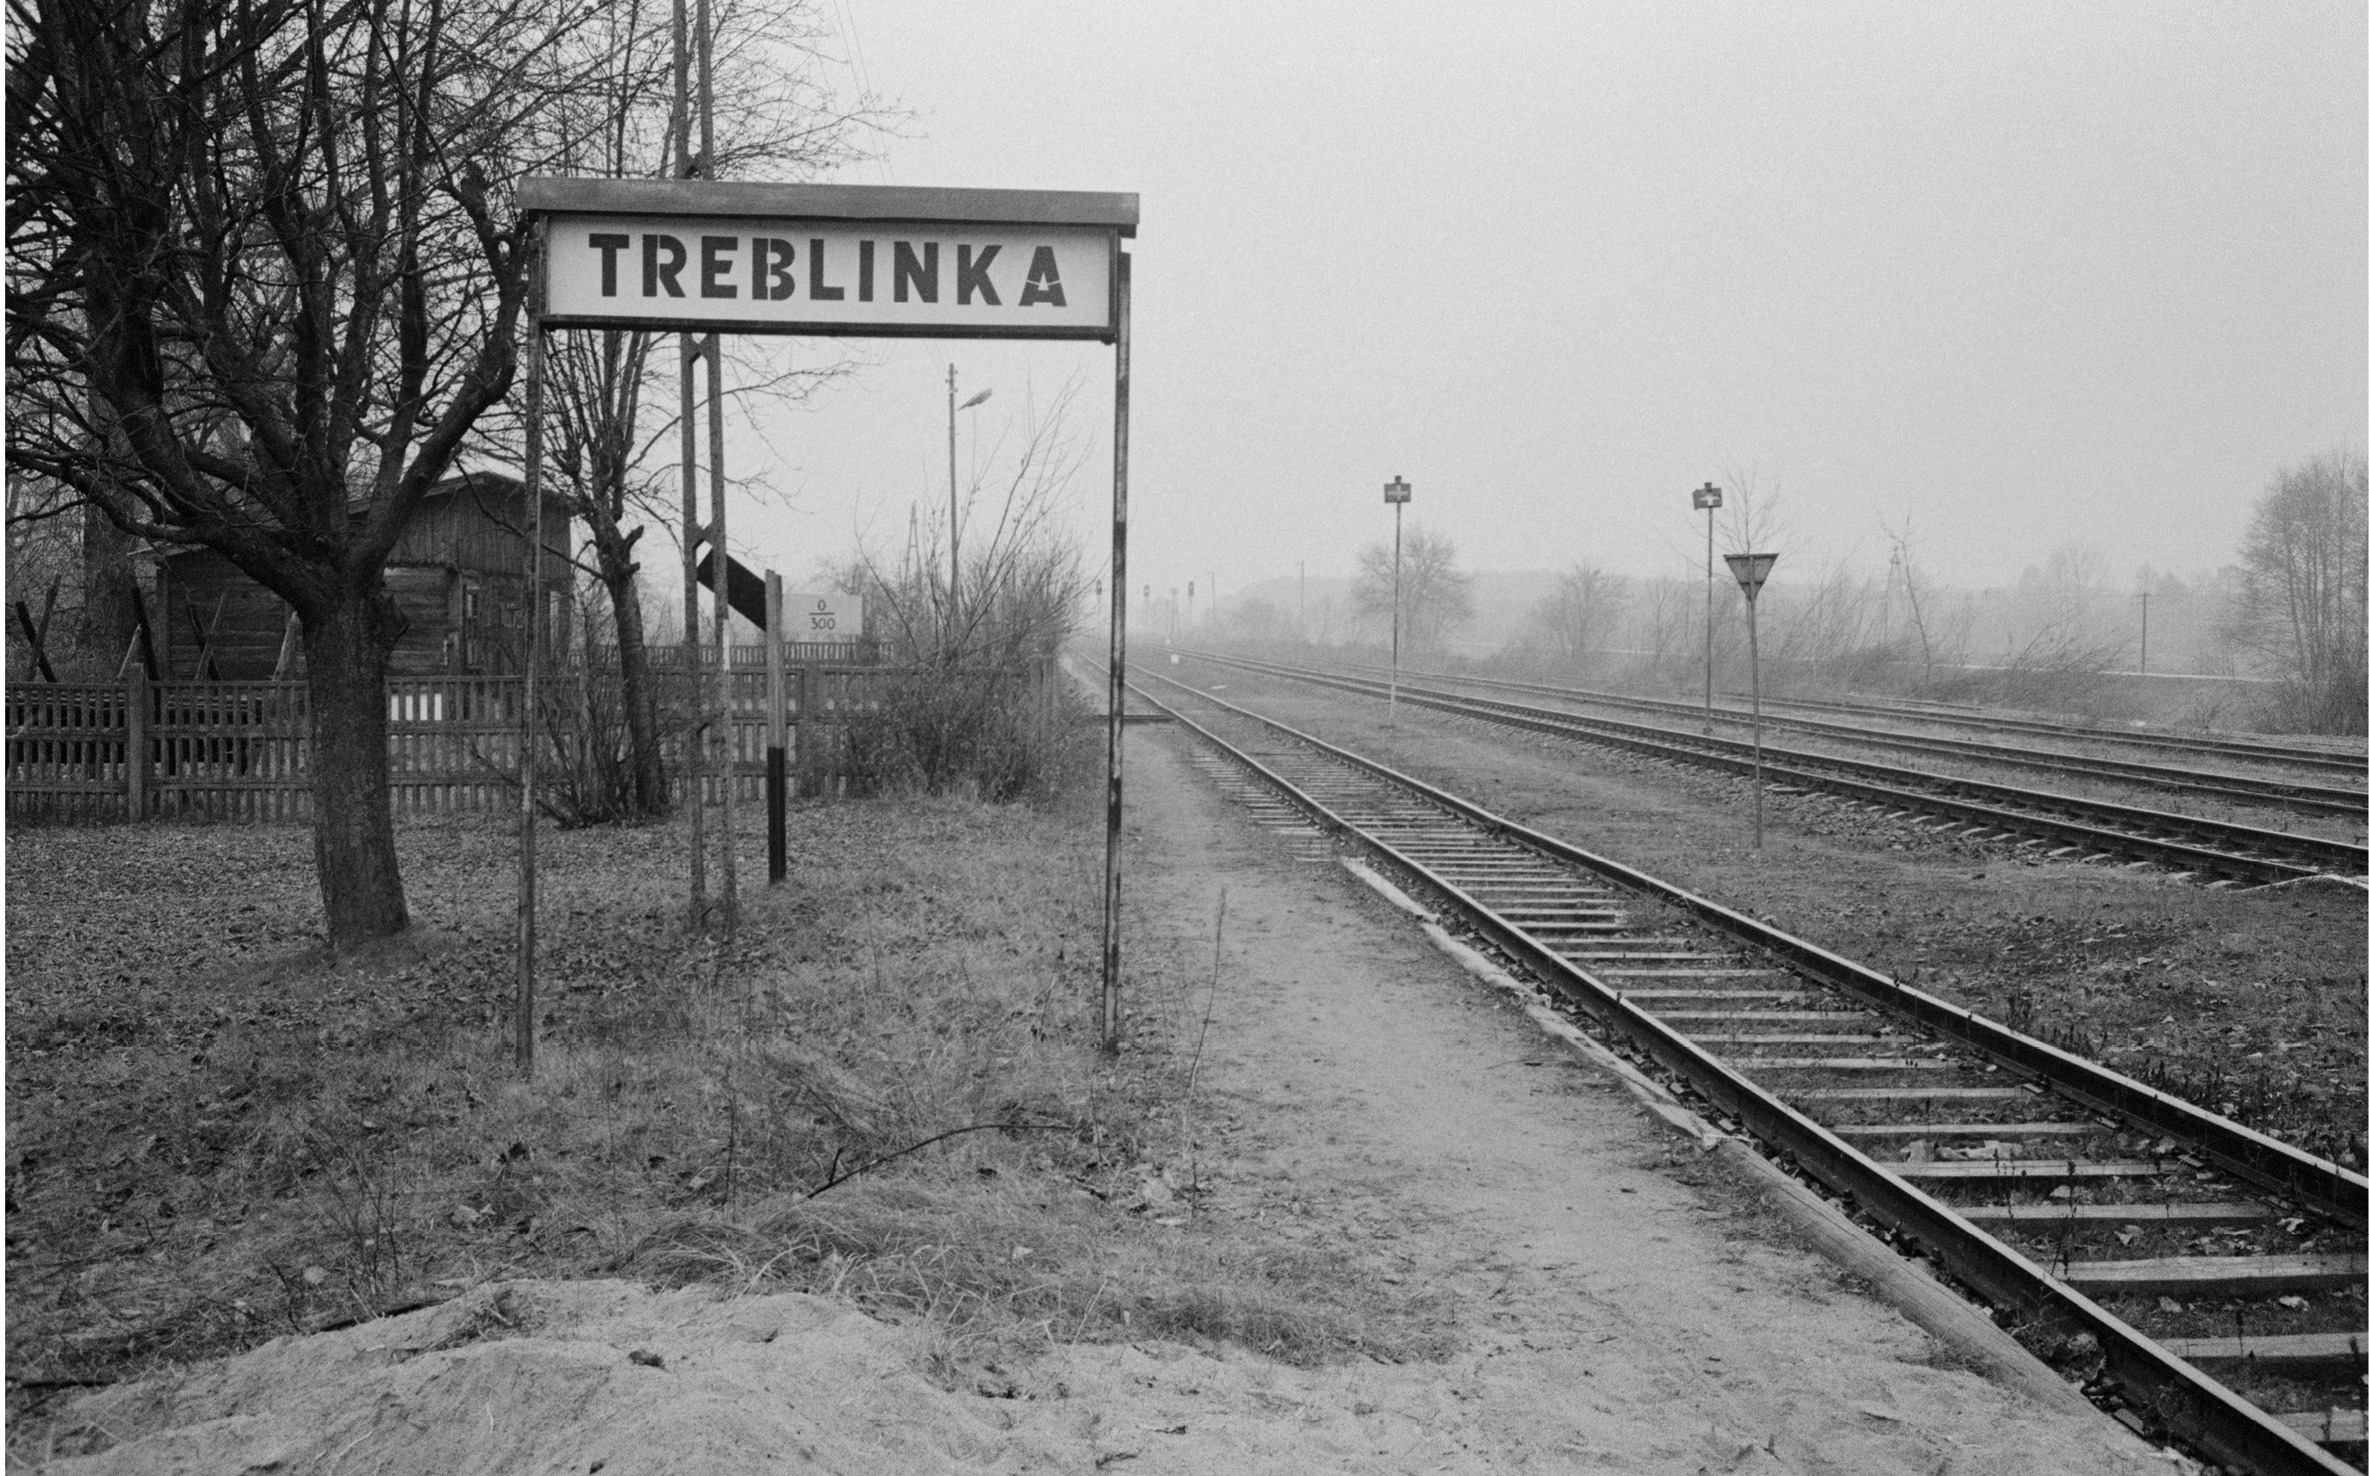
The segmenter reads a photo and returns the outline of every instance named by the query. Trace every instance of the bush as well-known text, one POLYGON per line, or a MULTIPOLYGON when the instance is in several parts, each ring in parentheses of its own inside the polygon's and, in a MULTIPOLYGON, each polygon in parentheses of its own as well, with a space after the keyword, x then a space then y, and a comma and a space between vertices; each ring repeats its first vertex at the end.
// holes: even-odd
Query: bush
POLYGON ((1092 766, 1083 704, 1048 659, 1020 668, 930 670, 892 687, 877 707, 855 720, 848 737, 860 767, 882 784, 934 795, 961 795, 998 803, 1048 800, 1092 766))

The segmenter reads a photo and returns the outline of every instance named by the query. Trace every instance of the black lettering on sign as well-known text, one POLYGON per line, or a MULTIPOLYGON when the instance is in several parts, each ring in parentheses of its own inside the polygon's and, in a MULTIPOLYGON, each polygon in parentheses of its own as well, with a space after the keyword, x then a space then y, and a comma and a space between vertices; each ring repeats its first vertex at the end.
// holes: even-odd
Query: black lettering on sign
POLYGON ((630 239, 627 235, 594 233, 588 236, 588 245, 601 253, 601 297, 614 297, 617 293, 617 274, 616 259, 618 254, 629 247, 630 239))
POLYGON ((1019 306, 1025 307, 1044 302, 1056 307, 1066 307, 1066 302, 1053 249, 1049 246, 1037 246, 1034 252, 1019 306))
POLYGON ((753 238, 751 245, 752 300, 783 300, 794 296, 796 283, 793 270, 795 251, 790 242, 776 238, 753 238))
POLYGON ((734 264, 724 258, 738 251, 739 241, 735 236, 710 236, 702 236, 701 293, 702 298, 736 298, 739 288, 723 280, 734 264))
POLYGON ((682 242, 668 235, 645 233, 642 238, 643 297, 657 296, 662 285, 667 296, 680 298, 685 295, 677 278, 687 260, 687 252, 682 242), (662 250, 666 256, 662 264, 660 257, 662 250))
POLYGON ((858 248, 859 256, 858 295, 859 301, 870 303, 874 298, 875 258, 875 242, 867 239, 859 242, 858 248))
POLYGON ((816 301, 836 301, 845 299, 845 288, 827 285, 825 281, 825 239, 813 237, 810 241, 809 268, 810 272, 809 291, 810 299, 816 301))
POLYGON ((925 242, 917 259, 911 242, 898 241, 894 243, 893 300, 900 303, 908 300, 908 284, 917 291, 921 302, 936 304, 939 298, 939 248, 936 242, 925 242))
POLYGON ((957 246, 957 305, 968 305, 975 291, 990 306, 1000 306, 1000 300, 987 272, 1000 249, 999 245, 985 246, 974 262, 971 245, 963 244, 957 246))

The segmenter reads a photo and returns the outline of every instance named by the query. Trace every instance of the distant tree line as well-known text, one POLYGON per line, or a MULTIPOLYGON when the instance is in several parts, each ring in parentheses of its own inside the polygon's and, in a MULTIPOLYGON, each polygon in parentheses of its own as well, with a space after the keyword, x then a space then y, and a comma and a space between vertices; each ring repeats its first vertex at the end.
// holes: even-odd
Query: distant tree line
MULTIPOLYGON (((2207 696, 2196 709, 2208 719, 2300 732, 2359 734, 2369 727, 2369 495, 2361 453, 2342 449, 2279 471, 2257 501, 2244 542, 2226 567, 2187 575, 2142 568, 2130 584, 2114 578, 2097 547, 2063 544, 2006 585, 1972 591, 1940 585, 1930 574, 1912 524, 1886 525, 1883 574, 1787 557, 1761 598, 1762 647, 1767 674, 1776 687, 1878 691, 2036 706, 2107 717, 2126 691, 2098 677, 2135 670, 2248 680, 2261 697, 2207 696)), ((1445 535, 1418 527, 1409 530, 1401 595, 1404 648, 1413 659, 1463 658, 1612 684, 1699 691, 1708 617, 1715 678, 1724 685, 1743 680, 1743 601, 1722 567, 1707 590, 1700 572, 1637 578, 1582 559, 1563 568, 1492 655, 1460 637, 1473 625, 1473 583, 1445 535)), ((1297 617, 1266 598, 1244 601, 1228 618, 1230 633, 1253 639, 1387 647, 1391 596, 1391 547, 1377 542, 1359 552, 1354 626, 1334 621, 1328 606, 1297 617)), ((1790 534, 1776 488, 1730 472, 1735 518, 1720 527, 1730 551, 1784 549, 1790 534)))

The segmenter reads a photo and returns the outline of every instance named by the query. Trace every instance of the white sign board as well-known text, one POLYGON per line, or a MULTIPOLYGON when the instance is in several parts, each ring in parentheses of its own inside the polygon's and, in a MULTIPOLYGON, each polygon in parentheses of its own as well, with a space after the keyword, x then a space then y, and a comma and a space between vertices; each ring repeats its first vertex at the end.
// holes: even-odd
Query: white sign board
POLYGON ((1058 338, 1115 341, 1118 331, 1116 275, 1121 239, 1134 235, 1139 208, 1133 194, 546 177, 521 180, 516 197, 541 228, 543 326, 875 336, 1058 338))
POLYGON ((888 225, 793 219, 554 215, 547 226, 547 326, 697 325, 731 331, 1100 338, 1112 332, 1111 232, 1051 226, 888 225))
POLYGON ((793 643, 847 642, 858 640, 863 634, 862 597, 828 592, 785 592, 783 597, 784 627, 783 639, 793 643))

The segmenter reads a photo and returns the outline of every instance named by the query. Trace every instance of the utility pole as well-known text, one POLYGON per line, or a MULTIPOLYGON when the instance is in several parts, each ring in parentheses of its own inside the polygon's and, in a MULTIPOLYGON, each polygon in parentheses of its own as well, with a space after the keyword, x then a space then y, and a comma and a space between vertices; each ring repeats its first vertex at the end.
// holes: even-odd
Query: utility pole
POLYGON ((956 403, 956 365, 949 363, 947 380, 949 469, 949 530, 950 552, 947 602, 948 652, 950 660, 954 649, 952 642, 957 629, 959 564, 959 500, 957 488, 956 451, 956 414, 958 409, 968 409, 988 399, 992 393, 991 389, 980 391, 958 407, 956 403))
MULTIPOLYGON (((733 715, 728 586, 729 572, 723 434, 720 334, 711 332, 705 337, 708 399, 707 425, 711 515, 710 542, 712 556, 717 671, 711 737, 721 781, 719 838, 721 870, 720 922, 723 939, 730 940, 736 931, 738 909, 735 809, 737 730, 733 715)), ((713 178, 715 151, 713 120, 713 24, 709 0, 698 0, 697 19, 702 176, 713 178)))
POLYGON ((1401 477, 1394 477, 1384 488, 1385 502, 1394 508, 1392 661, 1391 668, 1390 705, 1394 716, 1397 689, 1400 652, 1401 555, 1404 505, 1411 499, 1411 485, 1401 477))
POLYGON ((1704 732, 1709 735, 1713 726, 1712 681, 1713 624, 1716 588, 1713 572, 1713 535, 1716 511, 1723 502, 1721 489, 1708 481, 1693 493, 1693 507, 1706 512, 1706 612, 1704 650, 1704 732))
MULTIPOLYGON (((689 813, 689 929, 703 932, 707 918, 707 898, 704 817, 706 778, 706 732, 697 715, 701 689, 697 561, 705 533, 700 524, 697 473, 697 428, 695 385, 696 335, 686 333, 678 335, 680 462, 684 610, 682 656, 694 712, 693 729, 686 744, 683 783, 684 804, 689 813)), ((675 175, 687 181, 695 174, 691 140, 691 43, 686 0, 675 0, 673 8, 674 84, 672 127, 676 148, 675 175)))
POLYGON ((2148 609, 2151 592, 2142 589, 2138 596, 2141 607, 2141 625, 2139 653, 2139 674, 2143 675, 2147 674, 2148 646, 2148 609))

